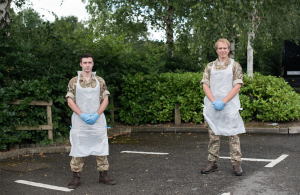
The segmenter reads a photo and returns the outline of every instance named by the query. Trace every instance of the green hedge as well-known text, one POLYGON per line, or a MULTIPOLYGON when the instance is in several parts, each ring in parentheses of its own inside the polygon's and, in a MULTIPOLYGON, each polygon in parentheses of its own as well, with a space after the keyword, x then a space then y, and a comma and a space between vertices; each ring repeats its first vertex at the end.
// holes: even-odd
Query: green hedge
POLYGON ((258 73, 254 73, 253 80, 244 73, 244 81, 245 85, 241 89, 240 94, 240 98, 243 109, 245 109, 241 113, 242 118, 247 122, 257 118, 263 121, 271 121, 275 122, 286 121, 298 120, 300 116, 300 95, 294 91, 292 87, 282 78, 271 76, 264 76, 258 73))
POLYGON ((192 121, 196 123, 201 123, 203 120, 202 105, 203 99, 205 95, 200 84, 202 77, 202 73, 186 73, 182 74, 178 73, 169 73, 146 75, 140 74, 124 77, 124 83, 121 85, 123 93, 119 98, 122 108, 119 114, 120 119, 127 124, 133 124, 154 123, 165 122, 174 120, 174 104, 180 104, 180 108, 183 121, 192 121))
MULTIPOLYGON (((119 115, 120 119, 127 124, 134 124, 157 123, 172 121, 174 120, 174 105, 180 104, 181 117, 183 121, 187 122, 191 121, 195 123, 203 123, 203 110, 202 105, 205 94, 201 85, 202 73, 169 73, 146 75, 140 74, 126 76, 122 85, 123 92, 119 99, 122 106, 119 115)), ((282 121, 289 121, 299 119, 300 115, 300 96, 281 78, 277 78, 273 76, 264 76, 256 72, 253 79, 244 74, 244 85, 241 89, 240 94, 240 98, 243 109, 240 113, 244 121, 247 122, 257 118, 263 121, 271 121, 275 122, 282 121)))

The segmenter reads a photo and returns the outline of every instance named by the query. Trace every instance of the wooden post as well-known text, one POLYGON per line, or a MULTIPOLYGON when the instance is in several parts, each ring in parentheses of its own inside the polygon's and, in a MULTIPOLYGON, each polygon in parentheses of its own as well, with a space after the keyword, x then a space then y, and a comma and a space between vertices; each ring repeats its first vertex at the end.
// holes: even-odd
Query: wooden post
POLYGON ((180 125, 181 123, 181 116, 179 107, 181 106, 177 105, 179 104, 175 105, 175 125, 180 125))
MULTIPOLYGON (((50 125, 51 124, 52 126, 52 115, 51 106, 47 106, 47 124, 50 125)), ((53 129, 49 130, 48 131, 48 138, 52 140, 53 140, 53 129)))

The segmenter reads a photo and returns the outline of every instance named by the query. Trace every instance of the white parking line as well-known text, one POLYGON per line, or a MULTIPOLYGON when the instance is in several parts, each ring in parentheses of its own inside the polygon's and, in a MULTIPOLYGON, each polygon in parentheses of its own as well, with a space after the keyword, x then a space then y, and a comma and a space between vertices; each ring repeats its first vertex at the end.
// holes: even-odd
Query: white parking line
MULTIPOLYGON (((282 155, 276 159, 262 159, 246 158, 241 158, 242 160, 247 161, 256 161, 271 162, 264 167, 273 167, 277 164, 283 160, 290 155, 284 154, 282 155)), ((227 159, 231 159, 231 157, 218 157, 220 158, 227 159)))
POLYGON ((45 188, 49 189, 62 191, 69 192, 73 190, 74 189, 70 189, 62 187, 55 186, 46 184, 39 183, 27 181, 25 180, 19 180, 15 181, 15 182, 19 183, 33 186, 38 187, 45 188))
POLYGON ((122 151, 119 153, 131 153, 146 154, 154 154, 163 155, 167 155, 170 153, 166 153, 154 152, 149 152, 135 151, 122 151))
POLYGON ((264 167, 273 167, 277 164, 283 160, 290 155, 282 154, 284 155, 282 155, 278 158, 273 161, 264 167))
MULTIPOLYGON (((276 159, 261 159, 247 158, 241 158, 242 160, 249 161, 256 161, 271 162, 275 160, 276 159)), ((227 159, 231 159, 231 157, 218 157, 220 158, 227 159)))

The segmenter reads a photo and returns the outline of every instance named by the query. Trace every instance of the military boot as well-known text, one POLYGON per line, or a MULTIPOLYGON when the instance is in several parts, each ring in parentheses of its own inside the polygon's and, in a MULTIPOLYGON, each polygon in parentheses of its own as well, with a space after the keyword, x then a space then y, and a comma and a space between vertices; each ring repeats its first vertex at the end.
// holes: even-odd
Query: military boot
POLYGON ((216 171, 218 168, 217 163, 212 161, 209 161, 209 162, 204 169, 201 170, 201 173, 204 174, 208 174, 208 173, 216 171))
POLYGON ((116 183, 116 181, 110 178, 109 177, 107 173, 107 171, 100 171, 99 182, 102 183, 109 185, 115 185, 116 183))
POLYGON ((71 189, 75 189, 79 186, 80 182, 80 172, 73 172, 73 177, 72 181, 68 184, 68 188, 71 189))
POLYGON ((233 165, 233 169, 236 176, 241 176, 243 171, 242 170, 241 165, 233 165))

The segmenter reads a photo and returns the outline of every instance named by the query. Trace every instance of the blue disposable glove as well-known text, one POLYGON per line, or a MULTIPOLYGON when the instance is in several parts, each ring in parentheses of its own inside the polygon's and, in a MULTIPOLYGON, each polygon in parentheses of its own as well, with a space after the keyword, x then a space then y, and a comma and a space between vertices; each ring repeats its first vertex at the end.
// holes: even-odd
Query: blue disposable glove
POLYGON ((91 117, 87 114, 83 113, 80 115, 80 117, 85 123, 89 124, 88 121, 88 119, 91 117))
POLYGON ((93 125, 99 117, 99 115, 97 112, 92 115, 90 115, 90 118, 88 120, 88 124, 93 125))
POLYGON ((219 111, 223 109, 225 105, 226 104, 222 101, 215 100, 213 103, 214 108, 219 111))

